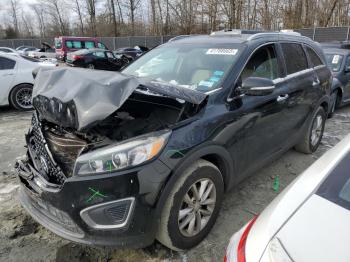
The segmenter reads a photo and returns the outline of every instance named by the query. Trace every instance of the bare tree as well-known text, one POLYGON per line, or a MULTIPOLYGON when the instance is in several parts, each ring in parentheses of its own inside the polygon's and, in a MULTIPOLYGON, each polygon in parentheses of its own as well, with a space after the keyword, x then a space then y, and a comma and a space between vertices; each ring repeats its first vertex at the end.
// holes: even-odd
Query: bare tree
POLYGON ((96 23, 96 4, 97 0, 86 0, 87 9, 90 19, 89 18, 90 25, 90 29, 93 36, 97 36, 96 23))
POLYGON ((18 0, 10 0, 10 4, 11 10, 10 14, 12 18, 13 22, 13 27, 17 35, 19 33, 18 18, 18 8, 19 10, 18 4, 18 0))
POLYGON ((75 0, 74 3, 73 9, 78 15, 79 23, 80 27, 80 31, 83 36, 84 34, 84 25, 82 16, 81 5, 78 0, 75 0))

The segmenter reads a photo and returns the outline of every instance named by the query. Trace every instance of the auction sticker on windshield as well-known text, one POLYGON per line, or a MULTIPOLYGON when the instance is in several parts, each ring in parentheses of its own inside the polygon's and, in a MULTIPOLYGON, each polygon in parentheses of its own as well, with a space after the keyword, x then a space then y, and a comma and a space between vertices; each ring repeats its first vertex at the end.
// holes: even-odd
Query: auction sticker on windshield
POLYGON ((238 51, 238 49, 229 49, 221 48, 219 49, 208 49, 206 53, 208 55, 230 55, 235 56, 238 51))

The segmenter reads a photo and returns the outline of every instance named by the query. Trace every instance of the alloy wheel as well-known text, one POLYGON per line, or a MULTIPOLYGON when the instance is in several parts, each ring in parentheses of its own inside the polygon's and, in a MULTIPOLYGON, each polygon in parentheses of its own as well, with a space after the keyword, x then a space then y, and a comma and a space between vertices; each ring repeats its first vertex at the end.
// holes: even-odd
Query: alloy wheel
POLYGON ((32 106, 31 97, 32 99, 32 88, 28 88, 24 87, 20 89, 17 92, 15 97, 16 101, 17 104, 24 109, 30 109, 32 106))
POLYGON ((210 219, 214 210, 216 202, 216 190, 215 185, 211 179, 205 178, 197 181, 193 184, 191 186, 183 198, 178 215, 178 224, 181 234, 187 237, 192 237, 198 234, 206 225, 210 219))
POLYGON ((314 120, 312 127, 311 134, 311 142, 312 146, 316 146, 320 139, 322 134, 323 124, 323 119, 321 115, 317 115, 315 119, 314 120))

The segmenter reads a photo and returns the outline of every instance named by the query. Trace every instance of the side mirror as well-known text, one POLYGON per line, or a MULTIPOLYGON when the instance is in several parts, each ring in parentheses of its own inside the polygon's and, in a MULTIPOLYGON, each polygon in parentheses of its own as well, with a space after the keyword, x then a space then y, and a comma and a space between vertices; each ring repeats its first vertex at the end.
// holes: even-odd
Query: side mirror
POLYGON ((258 77, 249 77, 244 80, 240 89, 241 93, 244 94, 254 96, 263 96, 268 95, 272 93, 275 87, 275 83, 271 79, 258 77))

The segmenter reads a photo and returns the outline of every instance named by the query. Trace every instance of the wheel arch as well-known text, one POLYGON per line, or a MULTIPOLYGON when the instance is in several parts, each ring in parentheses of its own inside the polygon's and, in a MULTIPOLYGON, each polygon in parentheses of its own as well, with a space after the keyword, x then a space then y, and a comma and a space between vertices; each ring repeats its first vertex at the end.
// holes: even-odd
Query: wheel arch
POLYGON ((160 215, 162 209, 169 194, 172 190, 173 186, 187 168, 196 161, 200 159, 203 159, 215 165, 220 171, 224 182, 224 186, 225 192, 233 186, 235 182, 235 177, 231 174, 234 174, 234 166, 232 158, 228 151, 223 147, 219 145, 202 145, 200 148, 192 150, 191 149, 192 153, 187 154, 183 161, 176 166, 173 170, 168 179, 164 184, 163 188, 160 193, 156 206, 157 211, 157 215, 160 215))

